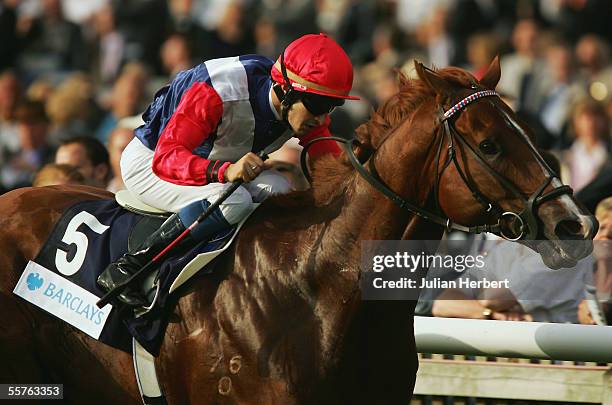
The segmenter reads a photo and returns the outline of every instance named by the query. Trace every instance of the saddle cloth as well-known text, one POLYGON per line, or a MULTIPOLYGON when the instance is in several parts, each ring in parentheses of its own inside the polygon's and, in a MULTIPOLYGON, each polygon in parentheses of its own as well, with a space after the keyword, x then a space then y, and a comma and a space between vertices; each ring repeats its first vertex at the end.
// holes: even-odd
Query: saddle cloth
MULTIPOLYGON (((97 276, 110 264, 158 227, 166 218, 162 216, 148 217, 125 210, 113 200, 96 200, 80 202, 69 208, 58 222, 34 262, 100 298, 105 292, 96 285, 97 276)), ((234 227, 216 234, 209 242, 201 243, 181 255, 169 258, 162 262, 159 268, 159 291, 151 309, 142 316, 134 318, 129 308, 113 308, 99 336, 99 341, 129 353, 132 353, 132 337, 138 341, 147 351, 154 355, 158 354, 169 319, 179 294, 170 293, 172 285, 186 265, 203 253, 223 248, 236 232, 238 227, 234 227)), ((213 260, 203 269, 199 271, 200 274, 212 272, 217 260, 213 260)))

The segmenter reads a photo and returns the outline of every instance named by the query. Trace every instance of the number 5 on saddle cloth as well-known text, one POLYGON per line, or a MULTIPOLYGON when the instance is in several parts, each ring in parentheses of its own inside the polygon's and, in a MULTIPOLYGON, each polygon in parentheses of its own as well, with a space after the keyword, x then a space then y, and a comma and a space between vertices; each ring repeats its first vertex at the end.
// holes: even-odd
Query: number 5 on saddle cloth
POLYGON ((215 258, 228 248, 247 218, 234 227, 221 231, 210 239, 186 250, 173 253, 140 282, 149 299, 150 307, 139 309, 135 314, 131 308, 119 306, 111 310, 101 331, 93 334, 78 322, 70 321, 57 313, 77 312, 69 316, 75 319, 82 318, 84 324, 96 309, 87 307, 78 301, 76 292, 70 290, 71 286, 79 290, 83 289, 100 298, 106 293, 96 283, 97 276, 111 263, 123 255, 130 247, 137 246, 163 223, 169 215, 139 202, 127 190, 117 194, 117 200, 96 200, 80 202, 69 208, 55 226, 51 235, 33 262, 63 278, 62 286, 51 285, 50 277, 37 275, 33 284, 31 274, 28 280, 24 280, 25 272, 15 290, 16 294, 21 283, 36 291, 37 300, 25 299, 65 320, 84 332, 104 343, 128 352, 132 350, 132 336, 148 351, 154 355, 158 352, 170 314, 177 299, 175 291, 196 273, 207 274, 214 270, 215 258), (49 305, 55 306, 57 310, 49 310, 49 305), (43 306, 38 301, 46 301, 43 306))

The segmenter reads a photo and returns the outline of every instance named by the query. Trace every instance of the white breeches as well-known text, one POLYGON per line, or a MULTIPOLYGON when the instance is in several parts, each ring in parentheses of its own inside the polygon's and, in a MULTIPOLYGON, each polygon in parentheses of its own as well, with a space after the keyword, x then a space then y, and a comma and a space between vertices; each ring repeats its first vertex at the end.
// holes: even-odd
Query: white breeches
MULTIPOLYGON (((202 186, 179 185, 162 180, 152 172, 152 165, 154 152, 145 147, 138 138, 134 138, 123 152, 121 159, 121 173, 127 189, 138 196, 145 203, 156 208, 172 212, 177 212, 188 204, 206 199, 212 204, 232 183, 213 183, 202 186)), ((251 211, 253 202, 261 202, 271 195, 287 193, 292 189, 287 179, 275 170, 265 170, 254 180, 241 186, 219 206, 229 224, 235 224, 241 221, 247 213, 251 211)))

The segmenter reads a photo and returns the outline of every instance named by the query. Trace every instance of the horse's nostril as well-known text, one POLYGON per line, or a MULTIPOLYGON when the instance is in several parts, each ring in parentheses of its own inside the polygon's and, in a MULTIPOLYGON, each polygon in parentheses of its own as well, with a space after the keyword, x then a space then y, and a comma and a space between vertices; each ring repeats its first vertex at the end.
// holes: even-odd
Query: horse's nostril
POLYGON ((565 220, 558 222, 555 228, 555 233, 558 238, 562 240, 581 240, 585 238, 583 227, 581 222, 577 220, 565 220))

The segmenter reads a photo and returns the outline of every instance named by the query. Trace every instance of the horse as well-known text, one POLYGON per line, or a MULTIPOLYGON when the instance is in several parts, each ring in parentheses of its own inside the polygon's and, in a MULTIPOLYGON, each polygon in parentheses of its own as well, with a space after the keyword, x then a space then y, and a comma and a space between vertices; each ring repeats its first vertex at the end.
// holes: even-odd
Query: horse
MULTIPOLYGON (((357 141, 338 158, 324 157, 312 163, 312 187, 306 191, 270 198, 253 214, 213 274, 195 278, 182 289, 156 361, 156 370, 167 402, 174 404, 407 404, 412 396, 418 364, 413 327, 415 301, 368 301, 361 298, 360 242, 370 240, 439 240, 446 229, 493 230, 538 250, 551 268, 569 265, 589 254, 597 223, 571 196, 571 190, 561 184, 533 145, 531 131, 501 99, 492 93, 501 75, 499 61, 495 59, 481 80, 459 68, 432 70, 417 62, 415 80, 400 75, 400 91, 375 112, 370 120, 356 130, 357 141), (477 93, 487 95, 457 108, 451 117, 444 117, 444 111, 477 93)), ((11 294, 27 261, 33 259, 63 211, 79 200, 112 198, 110 194, 88 187, 57 186, 19 189, 0 197, 0 307, 5 318, 0 329, 0 382, 63 383, 66 400, 76 403, 141 403, 130 356, 98 342, 11 294)))

